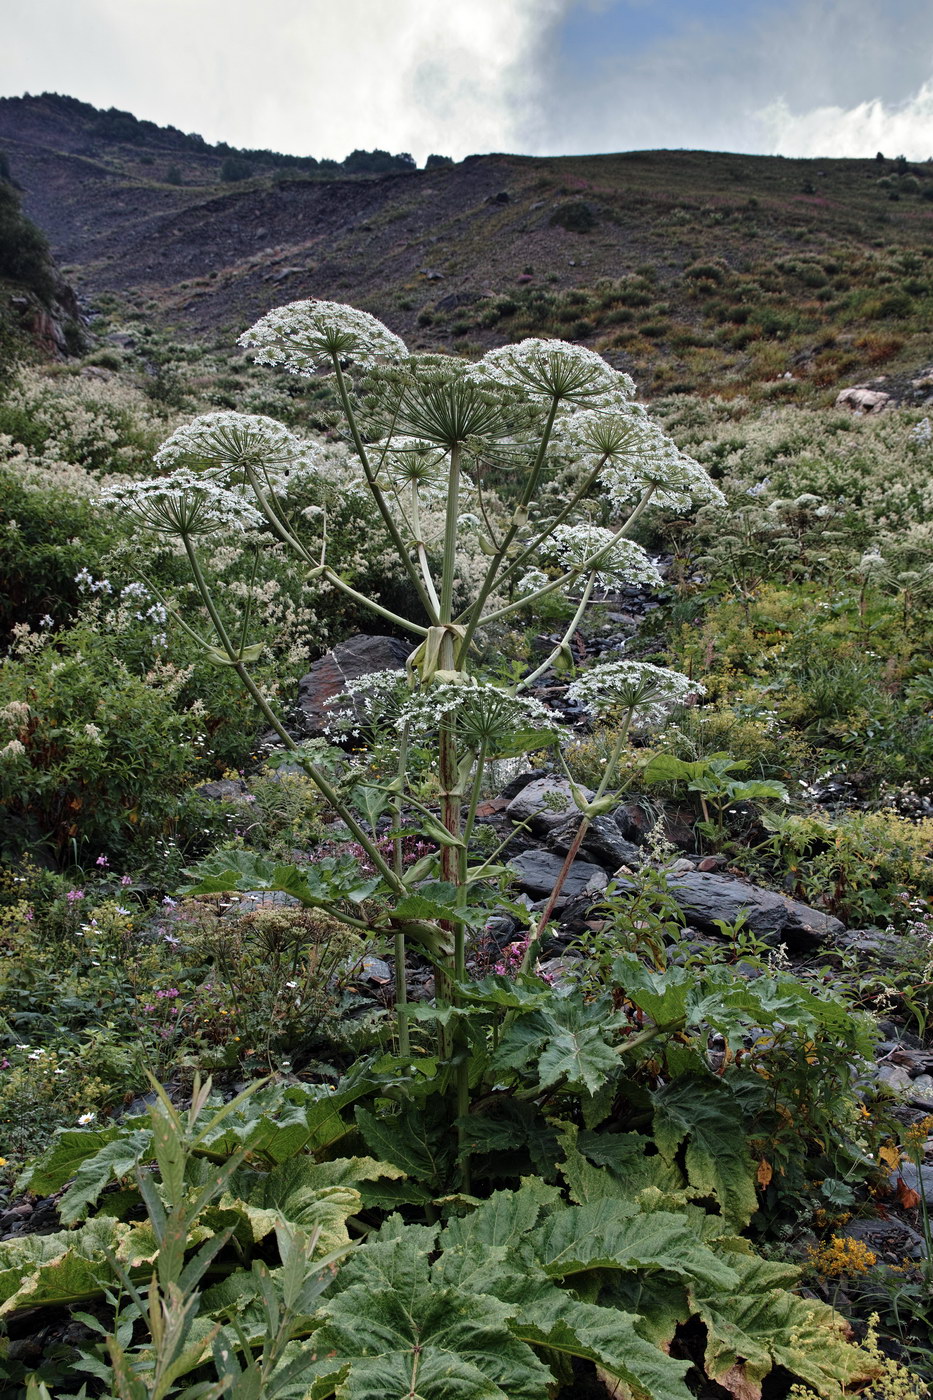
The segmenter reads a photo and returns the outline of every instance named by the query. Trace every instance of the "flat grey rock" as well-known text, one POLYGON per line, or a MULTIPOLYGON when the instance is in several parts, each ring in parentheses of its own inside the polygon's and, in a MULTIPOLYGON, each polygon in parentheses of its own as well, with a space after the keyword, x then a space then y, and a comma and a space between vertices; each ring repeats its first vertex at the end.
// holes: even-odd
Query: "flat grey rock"
MULTIPOLYGON (((594 819, 589 825, 580 849, 582 857, 600 865, 611 872, 623 865, 636 866, 642 862, 642 854, 635 845, 623 838, 615 822, 610 817, 602 816, 594 819)), ((577 812, 551 829, 547 838, 547 848, 565 856, 578 832, 582 816, 577 812)))
POLYGON ((839 937, 844 931, 844 925, 837 919, 778 893, 753 886, 734 878, 713 873, 696 871, 671 878, 668 882, 672 895, 691 924, 704 931, 717 932, 716 919, 732 925, 745 913, 745 926, 771 946, 785 944, 793 952, 807 951, 839 937))
MULTIPOLYGON (((536 898, 543 898, 551 894, 564 862, 562 857, 545 851, 531 850, 514 857, 509 863, 520 889, 536 898)), ((572 864, 560 895, 564 899, 591 892, 595 897, 606 888, 608 881, 605 871, 599 866, 583 860, 575 860, 572 864)))
POLYGON ((241 779, 220 779, 197 785, 194 790, 206 799, 217 801, 241 801, 250 793, 247 784, 241 779))
MULTIPOLYGON (((561 825, 578 812, 568 779, 547 775, 527 784, 513 797, 506 809, 506 815, 517 824, 528 821, 530 830, 539 834, 543 834, 561 825)), ((588 800, 594 795, 589 788, 581 788, 584 797, 588 800)))
POLYGON ((933 1110, 933 1077, 929 1074, 922 1074, 913 1079, 908 1086, 908 1095, 910 1103, 916 1106, 933 1110))

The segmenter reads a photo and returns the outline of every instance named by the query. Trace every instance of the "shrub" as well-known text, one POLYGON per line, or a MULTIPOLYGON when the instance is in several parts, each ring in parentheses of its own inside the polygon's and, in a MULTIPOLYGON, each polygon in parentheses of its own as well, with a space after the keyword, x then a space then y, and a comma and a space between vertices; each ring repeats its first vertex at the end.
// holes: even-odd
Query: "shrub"
POLYGON ((579 233, 589 233, 596 227, 598 220, 594 211, 590 205, 584 201, 569 201, 558 206, 551 215, 550 222, 551 226, 563 228, 568 231, 579 233))

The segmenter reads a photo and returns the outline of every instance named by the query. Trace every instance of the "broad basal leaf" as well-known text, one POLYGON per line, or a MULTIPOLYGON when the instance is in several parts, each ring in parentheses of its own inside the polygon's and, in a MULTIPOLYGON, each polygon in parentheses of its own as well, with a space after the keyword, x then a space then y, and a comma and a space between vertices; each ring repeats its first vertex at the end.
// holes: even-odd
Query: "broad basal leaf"
POLYGON ((760 1384, 775 1366, 781 1366, 814 1388, 823 1400, 842 1400, 875 1374, 863 1351, 848 1343, 849 1327, 835 1310, 816 1300, 799 1298, 785 1287, 796 1272, 785 1265, 769 1263, 753 1255, 729 1253, 730 1262, 739 1275, 739 1287, 718 1293, 699 1287, 690 1290, 691 1301, 707 1327, 706 1369, 709 1375, 742 1396, 742 1400, 760 1394, 760 1384))
POLYGON ((662 1270, 677 1277, 702 1279, 716 1288, 731 1288, 737 1280, 733 1269, 696 1238, 683 1216, 660 1211, 645 1215, 632 1216, 626 1203, 604 1198, 581 1206, 573 1206, 557 1211, 530 1235, 526 1246, 548 1277, 565 1279, 596 1269, 619 1270, 629 1272, 662 1270))
POLYGON ((508 1328, 509 1307, 490 1296, 441 1285, 433 1279, 428 1255, 436 1232, 422 1227, 402 1227, 397 1237, 362 1248, 338 1276, 339 1293, 324 1304, 324 1325, 314 1335, 314 1346, 319 1358, 312 1371, 316 1378, 311 1394, 320 1398, 333 1393, 343 1400, 545 1400, 551 1373, 508 1328))
POLYGON ((157 1247, 150 1225, 130 1225, 105 1216, 85 1223, 80 1229, 47 1235, 29 1235, 0 1244, 0 1315, 10 1314, 22 1308, 38 1305, 65 1304, 93 1297, 102 1291, 101 1281, 112 1282, 113 1273, 106 1257, 108 1251, 115 1254, 132 1269, 155 1258, 157 1247))
POLYGON ((59 1203, 59 1215, 63 1224, 68 1225, 82 1218, 110 1181, 130 1174, 152 1152, 152 1129, 138 1129, 129 1133, 123 1134, 101 1147, 93 1156, 85 1159, 77 1169, 73 1182, 59 1203))
POLYGON ((654 1134, 659 1150, 669 1161, 673 1161, 682 1143, 686 1141, 685 1163, 689 1184, 717 1199, 727 1223, 743 1229, 757 1208, 754 1180, 756 1167, 746 1141, 742 1111, 727 1085, 713 1075, 682 1077, 666 1085, 654 1097, 654 1134))

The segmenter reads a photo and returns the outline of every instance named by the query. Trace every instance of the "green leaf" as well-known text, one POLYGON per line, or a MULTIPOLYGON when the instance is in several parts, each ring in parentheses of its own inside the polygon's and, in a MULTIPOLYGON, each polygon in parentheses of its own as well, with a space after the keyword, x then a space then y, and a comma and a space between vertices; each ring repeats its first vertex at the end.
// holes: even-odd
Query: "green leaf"
POLYGON ((392 1239, 390 1231, 358 1252, 341 1271, 339 1294, 324 1303, 325 1323, 313 1337, 318 1360, 312 1372, 318 1379, 311 1396, 337 1393, 344 1400, 543 1400, 552 1374, 508 1328, 509 1306, 487 1295, 441 1283, 433 1278, 429 1260, 437 1232, 424 1227, 397 1227, 397 1235, 392 1239))
POLYGON ((433 1186, 443 1183, 453 1158, 454 1145, 442 1122, 434 1123, 422 1105, 405 1104, 397 1115, 376 1115, 361 1107, 356 1108, 355 1117, 366 1144, 379 1159, 392 1163, 417 1181, 433 1186))
POLYGON ((557 1212, 533 1232, 527 1244, 546 1275, 564 1280, 594 1270, 651 1271, 664 1270, 679 1278, 698 1277, 718 1288, 729 1288, 737 1282, 734 1271, 698 1240, 684 1216, 662 1211, 633 1217, 626 1203, 604 1198, 581 1206, 572 1206, 557 1212))
POLYGON ((788 1291, 787 1285, 795 1281, 796 1270, 736 1251, 728 1256, 739 1277, 739 1287, 722 1292, 698 1288, 691 1289, 691 1300, 707 1328, 706 1370, 712 1379, 731 1382, 739 1394, 752 1393, 775 1366, 782 1366, 830 1400, 850 1394, 873 1375, 872 1367, 862 1351, 848 1343, 849 1327, 833 1308, 815 1300, 800 1298, 788 1291))
POLYGON ((654 1097, 654 1135, 660 1152, 672 1163, 681 1145, 686 1141, 685 1163, 688 1180, 693 1187, 714 1197, 719 1203, 727 1223, 739 1229, 744 1228, 757 1208, 754 1180, 755 1164, 747 1145, 741 1107, 725 1083, 712 1075, 682 1077, 666 1085, 654 1097))
POLYGON ((73 1182, 59 1203, 59 1214, 62 1224, 69 1225, 83 1218, 89 1206, 94 1203, 111 1180, 118 1179, 131 1173, 140 1161, 151 1155, 152 1133, 151 1129, 137 1129, 113 1139, 101 1147, 93 1156, 84 1158, 75 1172, 73 1182))
POLYGON ((600 1027, 590 1026, 575 1030, 558 1028, 550 1039, 538 1062, 538 1071, 542 1087, 546 1088, 559 1083, 570 1089, 584 1089, 592 1096, 619 1067, 618 1053, 606 1043, 600 1027))
POLYGON ((77 1230, 45 1235, 29 1235, 0 1244, 0 1317, 25 1307, 66 1304, 94 1297, 102 1291, 102 1280, 112 1282, 113 1272, 107 1257, 115 1255, 134 1268, 157 1257, 158 1246, 149 1224, 133 1226, 104 1216, 87 1222, 77 1230))
POLYGON ((538 1288, 535 1296, 523 1298, 519 1317, 510 1323, 513 1333, 527 1343, 563 1354, 591 1360, 612 1377, 622 1380, 653 1400, 689 1400, 693 1392, 687 1388, 684 1378, 691 1365, 688 1361, 672 1359, 638 1333, 638 1315, 615 1308, 608 1308, 583 1302, 559 1289, 538 1288))
POLYGON ((393 911, 393 920, 398 922, 426 920, 441 920, 465 925, 475 928, 482 928, 489 916, 489 909, 484 906, 462 906, 457 904, 458 887, 448 882, 427 882, 421 886, 417 892, 404 897, 395 904, 393 911))
POLYGON ((115 1139, 134 1131, 148 1123, 148 1117, 140 1116, 95 1129, 70 1128, 57 1131, 50 1144, 39 1158, 21 1174, 16 1183, 16 1190, 28 1190, 37 1196, 52 1195, 74 1177, 84 1162, 95 1157, 100 1150, 115 1139))

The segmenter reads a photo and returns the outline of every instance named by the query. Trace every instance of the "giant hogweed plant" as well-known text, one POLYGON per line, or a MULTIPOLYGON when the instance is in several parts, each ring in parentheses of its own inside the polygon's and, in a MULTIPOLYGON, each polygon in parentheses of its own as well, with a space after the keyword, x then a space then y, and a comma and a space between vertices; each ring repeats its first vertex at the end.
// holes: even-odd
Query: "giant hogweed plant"
MULTIPOLYGON (((350 307, 324 302, 296 302, 267 314, 240 339, 261 362, 298 375, 332 374, 359 470, 421 608, 420 618, 404 617, 353 590, 327 552, 326 531, 311 536, 289 509, 289 480, 316 467, 308 446, 271 418, 227 412, 208 414, 173 433, 155 457, 163 475, 111 489, 106 497, 148 529, 182 543, 213 630, 201 643, 214 662, 234 670, 288 751, 293 753, 365 851, 376 873, 375 880, 337 889, 322 875, 310 882, 291 870, 264 873, 309 904, 322 903, 355 929, 368 923, 346 901, 384 900, 382 926, 394 936, 399 1052, 410 1049, 405 972, 405 940, 417 942, 435 964, 439 1004, 455 1006, 466 975, 466 934, 487 918, 486 889, 502 869, 493 858, 471 862, 469 844, 486 761, 558 744, 559 731, 548 711, 523 692, 547 666, 563 657, 595 587, 616 580, 660 584, 657 568, 628 534, 647 507, 688 509, 693 502, 721 499, 702 468, 682 454, 633 399, 634 383, 593 352, 563 342, 532 340, 490 352, 477 365, 446 356, 414 355, 374 317, 350 307), (409 665, 410 703, 398 709, 399 767, 394 783, 365 792, 363 810, 369 818, 391 808, 397 817, 393 856, 384 855, 374 833, 320 765, 289 737, 250 671, 262 645, 250 640, 250 603, 234 624, 212 596, 200 555, 205 540, 224 528, 283 541, 305 568, 414 639, 409 665), (509 687, 493 684, 478 671, 479 640, 488 629, 549 595, 579 587, 579 602, 562 641, 534 671, 509 687), (435 732, 440 818, 420 806, 418 823, 440 852, 403 869, 401 819, 417 805, 406 780, 409 740, 417 727, 435 732), (478 581, 458 577, 458 543, 466 532, 475 533, 487 564, 478 581), (492 469, 515 479, 511 512, 504 515, 482 483, 492 469), (441 551, 432 557, 425 542, 425 516, 439 501, 444 520, 441 551), (556 505, 544 488, 557 470, 572 486, 556 505), (609 526, 592 523, 593 497, 609 526), (537 570, 540 560, 558 561, 550 576, 537 570)), ((613 708, 621 720, 619 740, 594 798, 575 792, 582 819, 566 872, 593 816, 601 812, 631 723, 662 715, 695 687, 677 673, 624 661, 579 679, 576 696, 596 714, 613 708)), ((440 1023, 439 1059, 455 1068, 460 1117, 469 1103, 469 1058, 461 1030, 440 1023)), ((229 875, 255 885, 256 873, 220 860, 200 888, 230 888, 229 875)), ((531 950, 540 944, 564 878, 532 933, 531 950)))
MULTIPOLYGON (((548 986, 530 974, 564 879, 591 820, 617 800, 609 795, 631 726, 656 724, 696 689, 683 675, 626 660, 583 672, 570 692, 591 714, 616 720, 618 737, 594 795, 573 786, 579 829, 552 897, 531 928, 518 975, 467 978, 467 937, 486 924, 504 872, 497 851, 478 858, 470 848, 486 762, 552 746, 560 762, 559 727, 527 691, 544 666, 561 661, 594 589, 613 579, 659 583, 653 563, 628 534, 644 511, 719 499, 715 486, 634 404, 632 382, 587 349, 536 340, 492 352, 474 366, 449 357, 415 356, 372 316, 326 302, 303 302, 269 313, 242 340, 264 362, 298 374, 332 373, 361 475, 419 604, 409 618, 357 593, 328 554, 325 521, 314 531, 289 508, 289 481, 316 466, 306 444, 281 425, 254 415, 211 413, 174 432, 156 457, 162 476, 112 489, 108 499, 186 553, 211 627, 204 636, 183 619, 215 664, 230 668, 369 858, 369 876, 348 856, 297 869, 242 851, 220 852, 198 869, 196 890, 281 889, 359 932, 379 931, 395 940, 397 1052, 362 1066, 333 1093, 312 1091, 311 1117, 324 1113, 325 1137, 301 1132, 301 1092, 285 1109, 300 1162, 332 1156, 337 1142, 365 1145, 387 1183, 363 1188, 355 1235, 378 1224, 371 1210, 401 1208, 341 1271, 332 1297, 305 1326, 315 1348, 311 1396, 542 1397, 569 1377, 570 1358, 586 1358, 637 1396, 687 1400, 686 1363, 666 1355, 682 1324, 699 1315, 709 1332, 703 1368, 745 1397, 759 1395, 761 1379, 779 1364, 834 1398, 861 1370, 832 1317, 797 1300, 738 1237, 755 1208, 755 1163, 746 1145, 746 1104, 754 1117, 754 1072, 729 1083, 710 1073, 704 1050, 711 1025, 740 1047, 751 1025, 858 1051, 863 1032, 841 1006, 780 977, 740 986, 716 973, 648 972, 637 957, 619 960, 603 993, 548 986), (361 723, 388 725, 398 741, 394 779, 348 787, 286 732, 250 670, 259 656, 248 601, 236 619, 212 596, 201 560, 205 541, 225 531, 286 544, 305 568, 413 639, 407 671, 368 678, 351 699, 361 723), (522 607, 573 589, 579 601, 563 637, 543 665, 506 685, 483 674, 481 639, 522 607), (404 980, 408 941, 435 965, 435 1004, 409 1003, 404 980), (439 813, 422 803, 408 755, 428 738, 435 753, 439 813), (486 562, 479 578, 459 570, 458 541, 471 531, 486 562), (406 866, 402 844, 413 823, 438 849, 406 866), (530 1172, 543 1180, 481 1201, 480 1193, 530 1172), (506 472, 513 482, 507 511, 483 483, 506 472), (441 506, 442 548, 430 548, 425 518, 441 506), (388 846, 376 823, 392 816, 388 846)), ((34 1190, 77 1173, 79 1211, 151 1153, 153 1138, 136 1125, 132 1152, 121 1128, 97 1144, 68 1142, 67 1163, 30 1181, 34 1190)), ((247 1362, 256 1344, 236 1289, 211 1300, 235 1311, 241 1330, 229 1347, 247 1362)), ((62 1250, 43 1246, 29 1294, 57 1269, 62 1250)), ((264 1202, 260 1220, 244 1207, 249 1230, 270 1233, 279 1204, 264 1202)), ((111 1347, 118 1394, 142 1395, 111 1347)), ((251 1166, 268 1130, 248 1128, 251 1166)))

